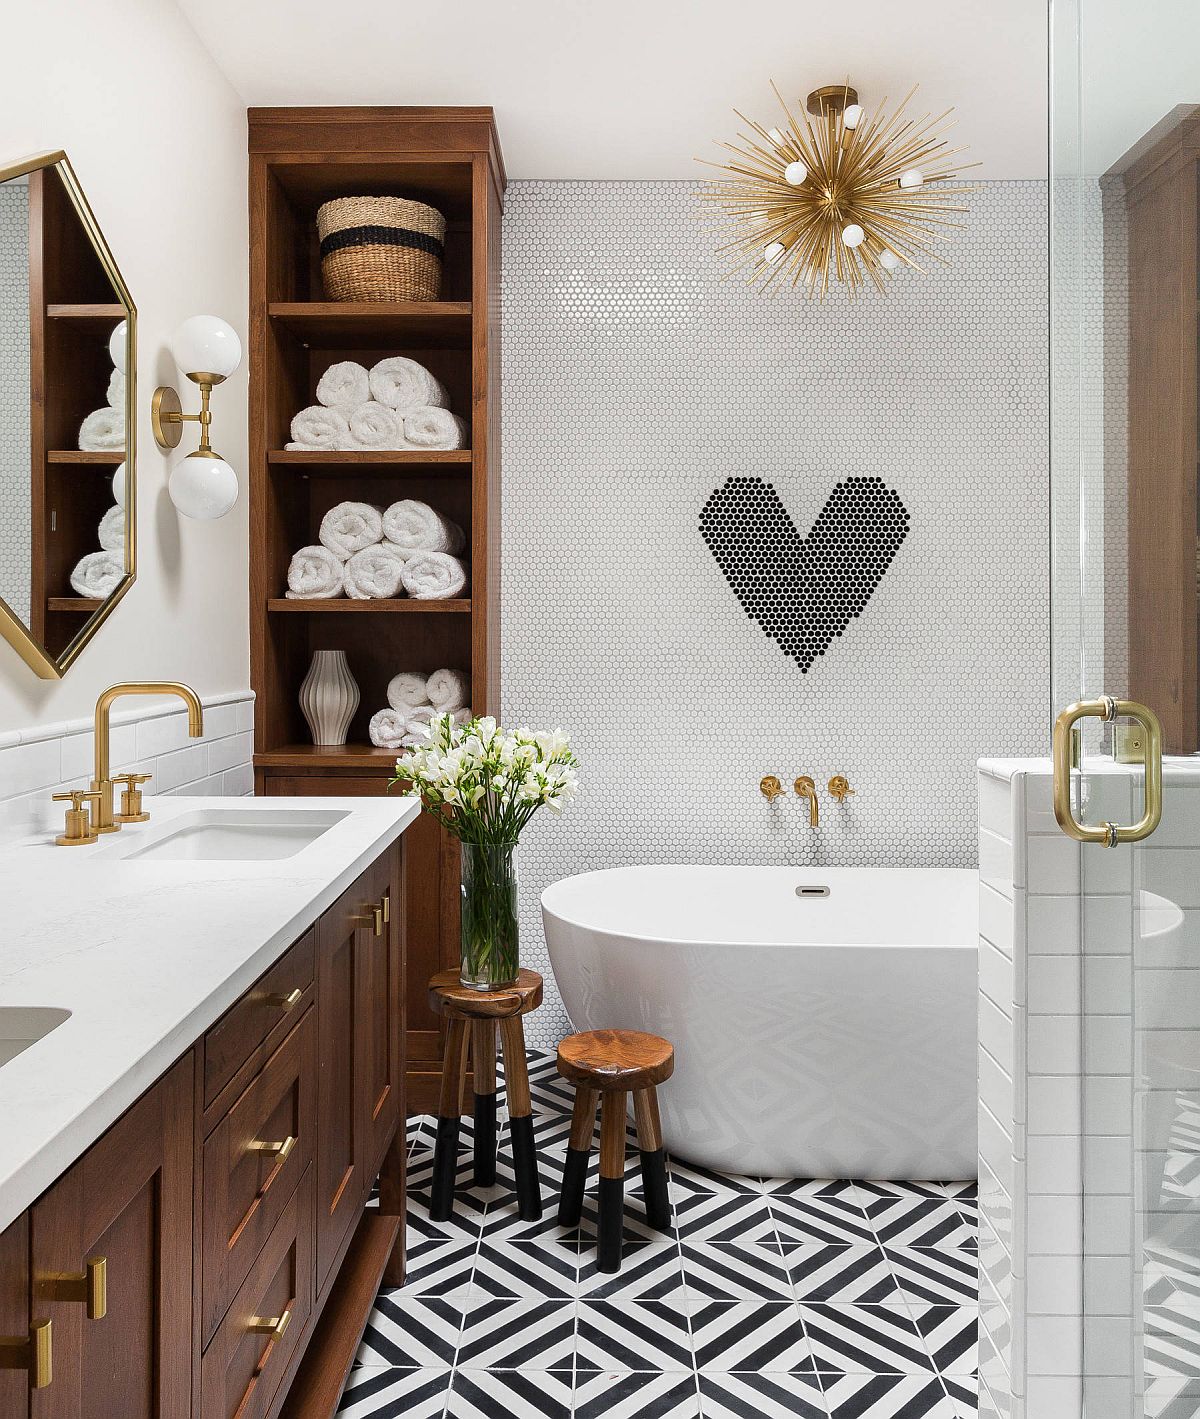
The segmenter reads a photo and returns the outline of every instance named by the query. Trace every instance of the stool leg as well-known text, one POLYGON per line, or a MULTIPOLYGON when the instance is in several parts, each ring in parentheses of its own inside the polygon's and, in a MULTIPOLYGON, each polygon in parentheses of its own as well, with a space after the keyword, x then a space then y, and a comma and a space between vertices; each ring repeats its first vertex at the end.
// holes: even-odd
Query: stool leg
POLYGON ((492 1019, 471 1022, 474 1087, 474 1182, 476 1187, 492 1187, 496 1180, 497 1114, 496 1078, 496 1026, 492 1019))
POLYGON ((448 1022, 441 1085, 431 1191, 430 1216, 434 1221, 447 1221, 452 1216, 457 1165, 463 1087, 465 1082, 467 1034, 466 1021, 452 1018, 448 1022))
POLYGON ((598 1269, 603 1272, 618 1272, 621 1268, 624 1198, 625 1138, 627 1096, 624 1091, 612 1090, 602 1094, 599 1199, 598 1249, 598 1269))
POLYGON ((634 1091, 634 1105, 640 1155, 640 1164, 645 1194, 648 1224, 661 1232, 668 1230, 671 1224, 671 1211, 656 1089, 652 1087, 634 1091))
POLYGON ((519 1217, 526 1221, 537 1221, 543 1216, 532 1119, 532 1112, 522 1020, 520 1015, 500 1020, 500 1027, 505 1069, 507 1104, 512 1142, 519 1217))
POLYGON ((571 1130, 562 1178, 558 1222, 561 1227, 576 1227, 580 1222, 596 1111, 597 1097, 596 1090, 580 1085, 575 1095, 571 1130))

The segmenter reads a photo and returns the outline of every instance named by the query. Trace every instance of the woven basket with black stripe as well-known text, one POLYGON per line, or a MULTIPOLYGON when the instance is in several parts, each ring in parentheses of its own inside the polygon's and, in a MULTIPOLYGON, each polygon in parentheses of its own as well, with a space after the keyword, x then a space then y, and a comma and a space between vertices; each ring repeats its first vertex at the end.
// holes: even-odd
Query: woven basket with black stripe
POLYGON ((445 221, 444 215, 425 203, 397 197, 350 196, 326 201, 317 212, 323 282, 327 299, 338 301, 426 301, 440 298, 445 221))

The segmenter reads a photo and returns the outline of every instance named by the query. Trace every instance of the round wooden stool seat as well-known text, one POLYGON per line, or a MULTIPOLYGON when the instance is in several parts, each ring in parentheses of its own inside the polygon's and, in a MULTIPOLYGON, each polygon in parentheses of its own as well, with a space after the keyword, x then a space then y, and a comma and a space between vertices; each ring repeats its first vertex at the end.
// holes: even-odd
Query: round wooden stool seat
POLYGON ((526 1014, 539 1006, 543 998, 543 980, 539 973, 521 968, 515 986, 486 992, 462 986, 458 969, 445 970, 431 977, 428 988, 429 1004, 434 1013, 449 1019, 503 1019, 526 1014))
POLYGON ((557 1056, 558 1072, 570 1082, 600 1091, 617 1090, 631 1092, 656 1086, 670 1078, 674 1065, 673 1047, 667 1040, 652 1034, 628 1030, 599 1030, 570 1035, 559 1044, 557 1056))

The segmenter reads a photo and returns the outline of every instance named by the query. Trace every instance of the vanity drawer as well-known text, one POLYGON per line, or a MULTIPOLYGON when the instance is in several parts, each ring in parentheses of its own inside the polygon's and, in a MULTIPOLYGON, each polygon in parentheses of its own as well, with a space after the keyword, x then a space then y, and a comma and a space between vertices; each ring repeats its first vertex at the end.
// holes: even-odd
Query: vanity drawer
POLYGON ((244 1065, 255 1055, 261 1063, 277 1045, 310 1002, 314 977, 316 932, 314 928, 307 933, 205 1034, 203 1046, 203 1066, 204 1108, 208 1108, 244 1065))
POLYGON ((202 1343, 208 1343, 314 1156, 317 1034, 315 1011, 309 1009, 202 1145, 203 1246, 202 1251, 202 1343))
POLYGON ((208 1419, 263 1419, 309 1321, 313 1303, 312 1204, 312 1169, 307 1170, 201 1359, 201 1414, 208 1419))

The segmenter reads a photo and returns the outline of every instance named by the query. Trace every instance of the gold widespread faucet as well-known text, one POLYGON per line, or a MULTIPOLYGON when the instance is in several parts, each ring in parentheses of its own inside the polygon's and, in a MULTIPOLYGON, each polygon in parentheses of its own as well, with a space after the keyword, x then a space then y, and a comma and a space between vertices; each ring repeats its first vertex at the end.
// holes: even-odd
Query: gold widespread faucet
POLYGON ((816 791, 815 783, 811 776, 803 775, 796 779, 793 786, 796 794, 802 798, 807 799, 809 807, 809 819, 810 827, 816 828, 819 823, 819 808, 816 791))
POLYGON ((119 831, 121 824, 114 820, 113 790, 114 785, 110 770, 110 713, 112 704, 120 697, 139 695, 173 695, 184 701, 188 711, 188 729, 190 738, 199 738, 203 732, 203 713, 200 701, 195 691, 181 682, 130 682, 113 685, 100 695, 95 709, 95 749, 94 776, 89 789, 99 795, 94 808, 92 827, 97 834, 119 831))

